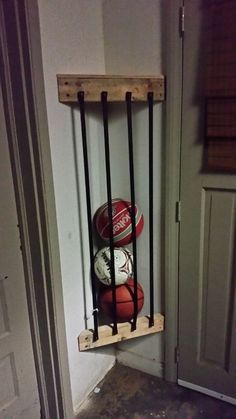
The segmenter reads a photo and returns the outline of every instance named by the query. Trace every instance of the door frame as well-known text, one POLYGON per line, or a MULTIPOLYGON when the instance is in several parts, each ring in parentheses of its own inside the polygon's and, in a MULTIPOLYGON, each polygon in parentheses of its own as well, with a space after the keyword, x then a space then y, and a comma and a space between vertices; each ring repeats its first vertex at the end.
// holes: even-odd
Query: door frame
MULTIPOLYGON (((30 322, 42 413, 42 418, 59 417, 58 413, 63 412, 62 418, 73 418, 73 414, 66 340, 57 226, 48 130, 44 88, 37 0, 26 0, 22 2, 11 0, 7 2, 0 0, 0 16, 1 30, 0 49, 1 75, 10 154, 21 236, 30 322), (17 47, 19 51, 20 65, 18 72, 18 81, 21 91, 22 114, 28 129, 25 140, 28 150, 29 161, 21 157, 24 150, 21 141, 22 128, 16 118, 17 104, 14 100, 13 87, 16 76, 13 63, 9 56, 8 45, 6 41, 7 29, 4 19, 4 11, 8 4, 16 16, 16 26, 11 28, 17 39, 17 47), (40 257, 33 256, 32 245, 36 234, 40 245, 40 257), (25 66, 26 52, 29 53, 30 68, 25 66), (32 134, 32 117, 34 121, 34 138, 32 134), (40 277, 34 275, 35 272, 42 272, 40 277), (25 29, 21 26, 25 21, 25 29), (30 202, 34 203, 33 210, 30 202), (40 305, 35 302, 40 300, 40 305)), ((165 282, 165 378, 169 381, 177 381, 176 349, 178 342, 178 255, 179 225, 176 221, 176 204, 179 200, 181 128, 182 74, 182 41, 179 35, 179 10, 182 5, 182 0, 168 0, 163 2, 162 19, 163 46, 164 50, 163 59, 163 68, 168 80, 166 103, 164 107, 164 116, 166 129, 165 136, 165 231, 165 258, 164 262, 165 282)))
POLYGON ((72 403, 65 325, 59 250, 55 203, 45 99, 40 39, 40 32, 37 0, 27 0, 23 1, 13 0, 6 1, 0 0, 0 56, 1 80, 10 156, 21 240, 28 308, 37 379, 40 399, 42 419, 49 419, 53 417, 70 419, 74 417, 72 403))
POLYGON ((165 180, 164 185, 165 207, 165 255, 164 259, 165 289, 165 380, 175 382, 177 381, 178 342, 178 288, 179 274, 178 270, 179 260, 179 217, 177 217, 177 203, 180 202, 180 169, 181 147, 181 130, 182 88, 183 82, 182 77, 183 55, 183 33, 180 33, 180 13, 181 9, 184 5, 184 0, 168 0, 163 2, 162 19, 163 24, 162 28, 163 38, 163 63, 164 73, 167 79, 167 90, 166 101, 164 105, 165 147, 165 180))

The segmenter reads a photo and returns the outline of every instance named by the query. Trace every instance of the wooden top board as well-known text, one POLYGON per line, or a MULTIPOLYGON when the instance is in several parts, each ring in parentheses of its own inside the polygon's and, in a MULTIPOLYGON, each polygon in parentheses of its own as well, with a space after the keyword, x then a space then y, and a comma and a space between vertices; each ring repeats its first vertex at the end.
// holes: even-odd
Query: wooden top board
POLYGON ((121 102, 125 101, 126 92, 132 92, 132 101, 146 101, 148 92, 153 92, 154 97, 154 101, 163 101, 165 98, 165 81, 163 75, 155 76, 127 76, 85 75, 57 75, 59 101, 62 103, 71 103, 78 102, 77 96, 79 91, 83 91, 85 96, 85 101, 92 102, 100 102, 101 98, 101 92, 106 91, 108 94, 107 98, 108 102, 121 102))

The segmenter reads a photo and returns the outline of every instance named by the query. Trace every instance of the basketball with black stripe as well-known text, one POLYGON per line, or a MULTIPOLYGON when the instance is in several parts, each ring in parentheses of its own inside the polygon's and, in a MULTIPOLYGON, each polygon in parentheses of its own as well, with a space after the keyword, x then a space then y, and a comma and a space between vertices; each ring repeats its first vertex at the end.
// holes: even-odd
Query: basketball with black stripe
MULTIPOLYGON (((126 283, 115 288, 116 300, 116 308, 117 322, 127 322, 133 319, 134 315, 134 279, 128 279, 126 283)), ((113 288, 109 287, 102 291, 99 298, 99 305, 102 312, 109 316, 112 321, 112 309, 113 305, 112 294, 112 289, 113 288)), ((137 287, 137 299, 138 313, 141 311, 144 303, 144 294, 142 286, 138 282, 137 287)))

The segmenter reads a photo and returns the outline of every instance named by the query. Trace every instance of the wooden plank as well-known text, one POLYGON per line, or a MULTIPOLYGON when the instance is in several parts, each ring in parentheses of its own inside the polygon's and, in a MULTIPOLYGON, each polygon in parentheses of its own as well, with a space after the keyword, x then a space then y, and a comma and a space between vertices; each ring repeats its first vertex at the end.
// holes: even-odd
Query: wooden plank
POLYGON ((222 159, 229 157, 230 158, 235 158, 236 156, 236 142, 230 141, 216 142, 218 141, 209 141, 207 151, 209 157, 218 157, 222 159))
POLYGON ((222 39, 215 40, 215 43, 210 41, 206 47, 206 50, 207 54, 214 55, 215 55, 218 53, 222 53, 228 52, 226 53, 231 53, 235 52, 236 47, 235 43, 235 39, 231 39, 234 37, 230 37, 227 39, 222 39), (216 49, 217 47, 217 51, 216 49))
POLYGON ((211 170, 217 172, 235 173, 236 171, 236 156, 234 157, 223 157, 225 158, 219 157, 214 157, 208 156, 207 159, 206 166, 207 170, 211 170))
POLYGON ((207 129, 207 137, 209 137, 213 138, 213 137, 217 138, 221 137, 230 138, 236 138, 236 126, 208 126, 207 129))
POLYGON ((214 115, 218 116, 219 114, 222 115, 231 115, 236 116, 236 100, 234 99, 230 99, 230 97, 226 98, 223 98, 209 99, 207 105, 207 115, 214 115))
POLYGON ((217 114, 208 114, 207 117, 207 126, 210 127, 231 127, 236 126, 236 113, 232 114, 226 114, 218 112, 217 114))
POLYGON ((231 64, 229 63, 234 63, 236 59, 235 55, 235 51, 226 51, 224 50, 221 54, 214 52, 216 53, 209 53, 206 58, 206 61, 207 65, 212 66, 216 66, 220 65, 224 66, 224 63, 231 64))
POLYGON ((149 327, 149 320, 148 316, 139 317, 137 320, 137 327, 135 331, 131 331, 131 324, 128 322, 124 323, 120 323, 117 325, 118 329, 118 334, 112 336, 112 324, 108 325, 100 326, 98 331, 99 335, 99 339, 93 343, 93 330, 85 330, 80 334, 78 338, 79 348, 80 351, 84 351, 98 347, 107 345, 138 337, 160 332, 164 330, 164 316, 159 313, 154 315, 154 326, 149 327))
POLYGON ((66 103, 77 102, 77 95, 79 91, 84 91, 85 95, 85 101, 94 102, 99 102, 101 97, 101 91, 108 91, 108 102, 116 102, 125 101, 125 95, 127 91, 132 92, 132 101, 146 101, 148 92, 153 92, 155 101, 162 101, 165 99, 164 76, 161 75, 156 77, 118 76, 72 75, 57 75, 59 102, 66 103))
MULTIPOLYGON (((223 63, 221 65, 217 65, 216 63, 213 65, 208 65, 206 68, 206 76, 207 78, 216 76, 216 78, 223 78, 221 77, 229 78, 234 77, 236 73, 236 60, 235 62, 223 63)), ((236 55, 235 53, 234 51, 234 55, 236 55)))

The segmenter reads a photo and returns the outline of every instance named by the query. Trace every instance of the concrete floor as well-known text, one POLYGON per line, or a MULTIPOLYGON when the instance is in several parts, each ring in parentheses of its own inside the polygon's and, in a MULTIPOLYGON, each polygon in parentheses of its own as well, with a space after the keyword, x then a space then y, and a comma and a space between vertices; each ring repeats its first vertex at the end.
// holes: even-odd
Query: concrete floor
POLYGON ((236 407, 193 391, 188 390, 176 385, 168 383, 160 379, 127 367, 117 364, 105 377, 91 394, 87 400, 83 405, 77 419, 144 419, 151 418, 155 419, 159 418, 176 419, 236 419, 236 407))

